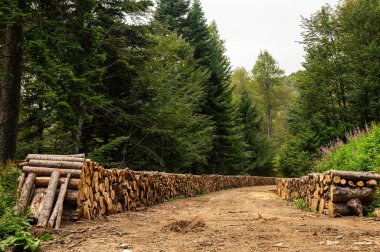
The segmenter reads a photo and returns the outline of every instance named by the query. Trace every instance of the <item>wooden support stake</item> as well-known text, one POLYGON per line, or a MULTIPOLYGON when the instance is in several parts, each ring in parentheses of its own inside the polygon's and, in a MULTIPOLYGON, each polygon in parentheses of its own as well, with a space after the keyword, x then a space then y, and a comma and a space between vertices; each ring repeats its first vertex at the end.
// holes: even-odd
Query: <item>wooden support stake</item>
MULTIPOLYGON (((68 174, 66 178, 66 179, 65 183, 61 185, 59 194, 55 205, 53 211, 51 215, 48 223, 48 227, 51 228, 53 227, 55 222, 56 222, 56 219, 60 221, 61 217, 60 215, 59 217, 59 209, 60 207, 63 208, 64 199, 66 194, 71 174, 68 174)), ((61 214, 62 216, 62 212, 61 210, 61 214)), ((58 227, 59 229, 59 224, 58 227)))
POLYGON ((21 193, 17 203, 16 206, 15 214, 18 215, 23 214, 27 205, 28 205, 30 196, 34 187, 34 183, 36 176, 36 174, 34 173, 29 173, 22 187, 21 193))
POLYGON ((37 226, 40 227, 46 227, 48 221, 51 213, 54 202, 56 192, 59 180, 60 175, 59 171, 53 171, 51 175, 51 178, 46 192, 46 196, 44 198, 42 209, 41 213, 39 214, 37 226))

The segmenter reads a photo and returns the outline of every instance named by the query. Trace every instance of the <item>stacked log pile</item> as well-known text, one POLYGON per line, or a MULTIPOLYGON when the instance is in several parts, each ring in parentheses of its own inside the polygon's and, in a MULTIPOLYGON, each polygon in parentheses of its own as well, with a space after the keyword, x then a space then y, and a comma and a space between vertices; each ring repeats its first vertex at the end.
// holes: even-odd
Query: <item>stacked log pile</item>
POLYGON ((28 205, 31 211, 31 216, 37 221, 37 225, 41 227, 54 227, 59 228, 62 216, 65 218, 70 218, 74 219, 79 217, 77 209, 76 196, 78 193, 79 178, 84 164, 91 161, 85 159, 85 154, 69 155, 52 155, 30 154, 26 157, 26 162, 19 164, 23 172, 19 179, 18 190, 18 201, 16 207, 16 214, 20 214, 26 211, 28 205))
POLYGON ((141 209, 161 202, 170 198, 182 195, 188 197, 203 193, 207 193, 225 189, 249 186, 268 185, 276 185, 276 178, 266 177, 242 176, 202 175, 180 174, 174 174, 158 172, 136 172, 129 169, 106 169, 97 163, 87 159, 82 155, 48 155, 30 154, 24 163, 20 164, 23 172, 19 179, 18 200, 16 213, 23 213, 29 205, 32 216, 40 227, 55 227, 59 229, 61 218, 73 219, 84 218, 90 219, 120 212, 141 209))
POLYGON ((97 163, 90 162, 89 165, 85 164, 82 171, 79 183, 78 205, 81 210, 80 215, 85 218, 90 219, 120 212, 141 209, 161 202, 170 198, 182 195, 189 197, 202 193, 207 193, 219 190, 239 187, 265 185, 274 185, 277 178, 245 176, 198 175, 184 174, 174 174, 158 172, 137 172, 127 169, 122 170, 116 169, 105 169, 97 163))
POLYGON ((310 174, 301 178, 281 179, 277 180, 277 194, 284 199, 291 201, 296 198, 301 198, 312 211, 330 215, 332 217, 355 215, 363 216, 363 204, 367 204, 374 200, 375 194, 380 181, 380 175, 373 172, 352 172, 331 170, 322 174, 310 174))

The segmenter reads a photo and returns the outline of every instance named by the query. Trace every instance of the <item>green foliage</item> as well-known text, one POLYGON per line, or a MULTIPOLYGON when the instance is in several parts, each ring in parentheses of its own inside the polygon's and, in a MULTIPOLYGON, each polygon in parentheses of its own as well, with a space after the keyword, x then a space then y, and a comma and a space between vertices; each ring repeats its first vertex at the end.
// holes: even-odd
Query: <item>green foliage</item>
MULTIPOLYGON (((289 116, 289 128, 294 144, 285 144, 277 159, 277 169, 284 169, 279 166, 289 164, 287 169, 300 169, 296 174, 307 172, 311 158, 318 158, 321 146, 326 146, 337 138, 345 139, 345 133, 358 126, 364 128, 366 123, 380 121, 379 92, 380 88, 379 73, 379 64, 380 34, 379 30, 380 14, 380 2, 376 0, 367 0, 353 1, 347 0, 341 2, 339 6, 335 9, 325 6, 309 18, 305 18, 302 23, 304 29, 302 43, 306 52, 304 67, 304 71, 298 73, 296 77, 297 87, 299 94, 289 116), (295 168, 291 168, 298 161, 302 162, 295 168)), ((328 163, 330 167, 318 168, 322 170, 333 168, 358 170, 374 169, 376 161, 373 157, 373 142, 363 143, 356 142, 359 146, 346 147, 341 151, 331 156, 336 162, 328 163), (358 148, 358 153, 351 153, 355 148, 358 148), (348 159, 348 163, 339 163, 344 160, 348 159)))
POLYGON ((4 252, 7 248, 11 248, 13 247, 18 248, 22 248, 24 252, 25 251, 33 251, 31 252, 37 251, 41 241, 47 241, 53 238, 50 234, 46 234, 38 238, 34 237, 30 232, 19 230, 20 231, 16 231, 14 235, 9 236, 4 240, 0 242, 0 250, 4 252))
POLYGON ((244 167, 247 162, 248 153, 246 151, 238 119, 239 115, 235 107, 233 106, 231 93, 228 89, 230 80, 230 64, 225 54, 224 42, 220 39, 215 21, 208 26, 205 18, 200 1, 194 1, 187 12, 187 16, 177 10, 178 4, 187 1, 172 1, 174 4, 167 5, 167 1, 159 1, 157 19, 170 29, 179 33, 194 49, 193 57, 197 60, 198 66, 202 67, 209 73, 208 80, 203 83, 203 88, 206 93, 205 100, 202 104, 201 109, 202 114, 210 118, 214 127, 212 147, 207 154, 207 169, 203 169, 198 165, 194 166, 191 172, 201 172, 210 173, 235 174, 243 172, 244 167), (182 22, 184 16, 186 16, 185 22, 182 22), (172 21, 178 22, 174 26, 172 21))
POLYGON ((16 202, 17 177, 19 176, 20 172, 18 168, 12 165, 8 165, 0 167, 0 251, 5 251, 6 249, 15 247, 21 249, 24 251, 36 251, 41 241, 52 239, 52 235, 48 234, 38 238, 34 237, 29 231, 31 226, 28 217, 24 215, 17 216, 13 214, 13 208, 16 202))
POLYGON ((320 161, 317 162, 316 167, 316 171, 321 172, 326 171, 332 169, 337 170, 360 171, 368 171, 375 170, 379 171, 380 165, 380 125, 373 125, 373 127, 369 130, 368 134, 360 135, 359 136, 355 135, 351 138, 350 138, 348 143, 329 152, 325 154, 320 161))
POLYGON ((27 231, 31 226, 29 223, 30 220, 25 216, 17 216, 13 215, 12 211, 14 211, 10 208, 9 208, 1 215, 0 220, 0 238, 2 238, 10 236, 15 234, 20 231, 27 231))
POLYGON ((305 202, 304 203, 303 199, 299 198, 294 198, 292 202, 296 207, 302 210, 306 211, 310 211, 312 210, 308 207, 307 206, 305 202))
POLYGON ((365 205, 364 207, 364 211, 367 215, 371 217, 375 217, 375 209, 380 208, 380 188, 378 188, 376 192, 376 194, 375 198, 369 205, 365 205))
POLYGON ((289 134, 286 138, 285 143, 283 143, 278 151, 275 156, 274 161, 275 170, 278 175, 284 177, 298 177, 308 173, 313 164, 312 159, 314 154, 310 151, 306 151, 304 147, 308 145, 304 141, 309 141, 308 138, 295 137, 295 136, 289 134))
POLYGON ((0 166, 0 216, 4 214, 8 211, 9 211, 10 207, 15 205, 16 200, 17 180, 17 179, 20 174, 20 170, 16 167, 12 165, 6 165, 4 166, 0 166))
POLYGON ((274 148, 271 145, 270 141, 267 136, 263 133, 261 121, 261 117, 259 113, 250 96, 246 90, 243 90, 241 94, 239 105, 240 114, 242 119, 243 131, 244 140, 247 146, 246 148, 249 153, 249 159, 247 167, 244 171, 248 174, 255 175, 267 175, 271 174, 272 168, 271 162, 273 157, 273 152, 274 148))

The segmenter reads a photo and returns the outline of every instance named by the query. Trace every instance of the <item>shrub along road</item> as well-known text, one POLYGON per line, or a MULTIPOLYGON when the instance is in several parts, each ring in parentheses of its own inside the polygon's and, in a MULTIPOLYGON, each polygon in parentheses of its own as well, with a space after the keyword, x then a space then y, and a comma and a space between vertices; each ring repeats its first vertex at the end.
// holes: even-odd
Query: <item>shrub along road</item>
POLYGON ((380 251, 380 221, 373 218, 347 217, 332 219, 327 216, 303 211, 276 196, 274 192, 275 186, 260 186, 227 190, 192 198, 179 199, 161 204, 142 211, 124 213, 107 217, 106 220, 81 221, 64 224, 54 240, 42 247, 42 251, 183 251, 354 251, 380 251))

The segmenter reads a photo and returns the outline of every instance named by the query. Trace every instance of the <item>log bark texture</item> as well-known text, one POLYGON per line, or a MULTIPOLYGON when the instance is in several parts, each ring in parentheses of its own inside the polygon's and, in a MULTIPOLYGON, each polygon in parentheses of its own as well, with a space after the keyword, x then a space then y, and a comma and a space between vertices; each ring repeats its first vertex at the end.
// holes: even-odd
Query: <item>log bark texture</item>
POLYGON ((65 161, 45 160, 40 160, 32 159, 28 161, 28 166, 39 167, 57 168, 64 169, 74 169, 81 170, 83 165, 84 159, 83 160, 78 162, 76 160, 75 162, 71 161, 65 161))
POLYGON ((30 173, 34 173, 38 175, 39 176, 49 176, 51 175, 53 171, 58 171, 61 176, 66 176, 70 173, 72 177, 77 178, 81 177, 80 176, 81 171, 80 170, 70 169, 59 169, 55 168, 39 167, 34 167, 26 166, 24 167, 23 168, 23 172, 30 173))
POLYGON ((46 227, 48 221, 51 213, 54 202, 56 192, 59 180, 60 174, 58 171, 54 171, 51 175, 51 177, 46 193, 45 197, 44 197, 42 209, 39 215, 38 220, 37 226, 42 227, 46 227))
POLYGON ((16 209, 15 214, 18 215, 23 214, 25 211, 25 209, 29 202, 30 196, 32 194, 32 190, 34 187, 34 183, 36 176, 36 174, 34 173, 29 173, 22 187, 21 194, 20 192, 20 197, 17 202, 16 205, 16 209))
POLYGON ((63 205, 65 198, 71 174, 68 174, 66 178, 66 179, 65 183, 61 185, 59 192, 58 198, 56 202, 52 213, 49 219, 48 226, 50 228, 52 228, 57 219, 58 226, 59 229, 60 223, 63 207, 63 205), (59 210, 60 208, 61 210, 61 211, 59 210))
POLYGON ((330 193, 331 201, 334 202, 338 202, 347 201, 351 199, 355 199, 356 198, 361 200, 362 201, 372 201, 374 198, 376 190, 375 188, 363 187, 361 188, 357 187, 353 188, 345 187, 340 187, 332 186, 331 189, 330 193))

